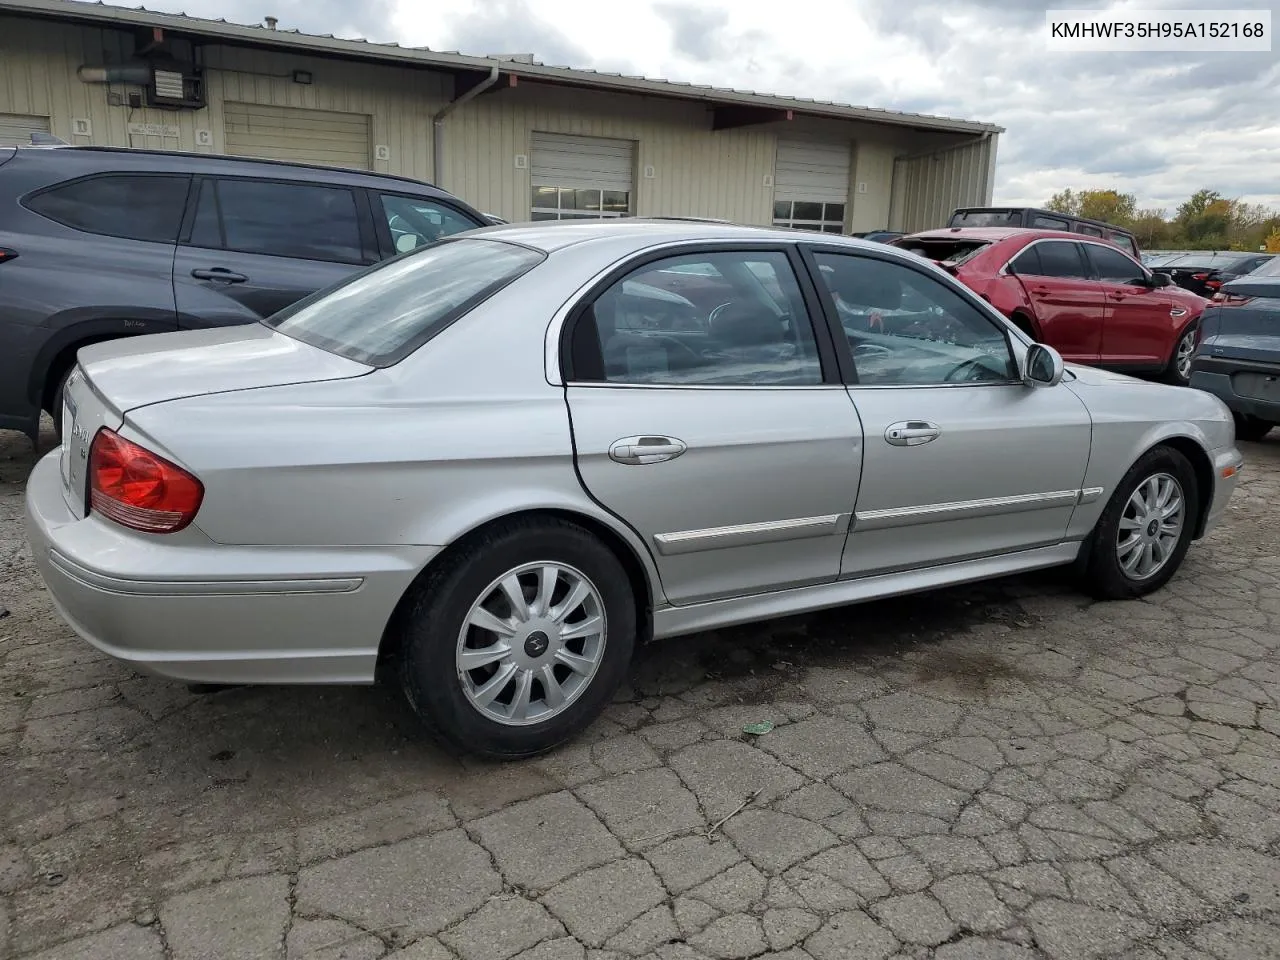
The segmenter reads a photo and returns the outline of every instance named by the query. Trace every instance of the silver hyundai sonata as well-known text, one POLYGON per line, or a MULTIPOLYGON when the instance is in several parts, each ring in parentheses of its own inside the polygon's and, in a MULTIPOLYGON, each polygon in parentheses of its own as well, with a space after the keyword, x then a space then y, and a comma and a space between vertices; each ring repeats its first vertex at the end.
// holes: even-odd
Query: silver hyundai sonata
POLYGON ((64 395, 63 445, 38 462, 27 487, 29 543, 60 612, 91 645, 142 670, 195 683, 367 683, 393 668, 416 712, 458 747, 490 756, 519 757, 552 748, 590 723, 622 681, 636 642, 1058 565, 1072 565, 1098 598, 1134 597, 1160 588, 1226 507, 1241 466, 1229 410, 1210 394, 1065 365, 932 263, 879 244, 823 235, 687 222, 629 221, 493 226, 447 239, 376 266, 257 325, 140 337, 85 347, 64 395))

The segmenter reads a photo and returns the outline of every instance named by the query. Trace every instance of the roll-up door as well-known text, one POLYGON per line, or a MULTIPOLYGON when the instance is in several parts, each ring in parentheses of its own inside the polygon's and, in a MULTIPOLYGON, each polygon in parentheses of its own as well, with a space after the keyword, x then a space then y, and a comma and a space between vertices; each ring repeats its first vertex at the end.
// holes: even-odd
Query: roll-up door
POLYGON ((225 152, 231 155, 320 164, 368 170, 371 166, 370 119, 368 115, 269 105, 227 103, 224 108, 225 152))
POLYGON ((836 233, 842 232, 848 197, 852 146, 848 143, 778 140, 774 178, 775 189, 774 222, 776 226, 836 233))
POLYGON ((618 217, 627 215, 631 209, 635 146, 632 141, 534 132, 531 144, 532 220, 618 217))
POLYGON ((0 146, 15 146, 31 144, 31 133, 50 133, 50 119, 44 116, 24 115, 0 113, 0 146))

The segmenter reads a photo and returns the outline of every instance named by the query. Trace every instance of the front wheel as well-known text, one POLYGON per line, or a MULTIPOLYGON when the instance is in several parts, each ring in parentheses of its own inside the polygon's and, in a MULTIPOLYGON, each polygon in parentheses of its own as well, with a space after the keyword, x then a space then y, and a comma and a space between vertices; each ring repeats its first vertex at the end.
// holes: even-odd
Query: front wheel
POLYGON ((1157 447, 1140 458, 1121 480, 1097 523, 1089 547, 1085 581, 1091 593, 1099 599, 1124 599, 1148 594, 1167 584, 1186 556, 1199 516, 1198 483, 1192 466, 1184 455, 1169 447, 1157 447))
POLYGON ((1197 346, 1197 339, 1198 323, 1192 323, 1179 337, 1166 372, 1166 378, 1169 383, 1181 386, 1186 386, 1190 384, 1192 360, 1197 346))
POLYGON ((635 643, 637 619, 635 595, 623 565, 606 546, 578 525, 563 520, 519 521, 479 536, 428 577, 420 587, 407 619, 400 678, 413 709, 450 743, 462 751, 498 759, 517 759, 550 750, 586 729, 608 703, 625 676, 635 643))
POLYGON ((1275 424, 1256 417, 1234 414, 1236 438, 1248 442, 1258 442, 1265 438, 1275 424))

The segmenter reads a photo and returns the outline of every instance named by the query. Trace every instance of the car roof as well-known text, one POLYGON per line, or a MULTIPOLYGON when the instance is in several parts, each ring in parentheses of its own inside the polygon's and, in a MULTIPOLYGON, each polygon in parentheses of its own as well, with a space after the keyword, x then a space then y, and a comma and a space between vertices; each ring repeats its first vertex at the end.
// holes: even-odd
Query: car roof
POLYGON ((884 244, 833 234, 708 221, 630 218, 584 219, 494 225, 466 232, 467 237, 482 237, 516 243, 547 252, 586 242, 612 240, 626 245, 626 241, 633 240, 635 249, 681 241, 730 242, 746 240, 792 244, 804 242, 836 245, 883 253, 887 249, 884 244))
POLYGON ((1105 242, 1105 238, 1094 237, 1066 231, 1019 227, 946 227, 906 235, 905 240, 924 239, 969 239, 996 242, 1018 237, 1051 238, 1074 240, 1101 240, 1105 242))
POLYGON ((17 145, 19 155, 39 153, 42 158, 54 156, 83 162, 87 167, 110 158, 128 165, 124 169, 141 171, 230 172, 267 177, 278 176, 287 171, 306 171, 320 175, 308 178, 319 181, 340 180, 345 183, 364 181, 363 185, 380 184, 384 186, 389 181, 414 187, 420 191, 448 195, 446 191, 428 182, 408 177, 354 168, 264 158, 244 157, 183 151, 88 145, 17 145))

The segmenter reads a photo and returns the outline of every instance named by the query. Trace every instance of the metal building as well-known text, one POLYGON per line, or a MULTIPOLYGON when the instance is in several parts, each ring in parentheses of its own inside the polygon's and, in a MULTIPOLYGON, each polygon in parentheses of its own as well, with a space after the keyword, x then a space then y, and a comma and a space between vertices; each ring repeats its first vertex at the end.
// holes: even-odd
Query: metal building
POLYGON ((33 133, 48 133, 69 143, 143 147, 299 160, 390 172, 435 182, 480 208, 510 220, 623 216, 696 216, 846 233, 879 229, 915 230, 941 225, 954 207, 991 202, 999 127, 990 124, 548 66, 527 57, 480 57, 277 30, 275 22, 250 26, 67 0, 0 0, 0 144, 28 143, 33 133))

